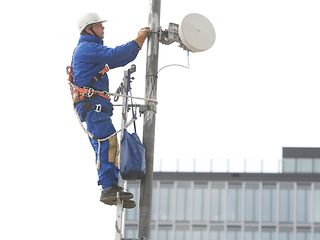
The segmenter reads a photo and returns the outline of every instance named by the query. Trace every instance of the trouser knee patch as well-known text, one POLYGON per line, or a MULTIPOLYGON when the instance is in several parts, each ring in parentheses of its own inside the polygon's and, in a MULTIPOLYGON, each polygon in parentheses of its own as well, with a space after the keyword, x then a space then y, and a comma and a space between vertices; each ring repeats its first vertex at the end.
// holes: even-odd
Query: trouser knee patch
POLYGON ((112 163, 116 166, 118 166, 119 150, 119 146, 116 134, 108 139, 109 143, 108 157, 108 161, 112 163))

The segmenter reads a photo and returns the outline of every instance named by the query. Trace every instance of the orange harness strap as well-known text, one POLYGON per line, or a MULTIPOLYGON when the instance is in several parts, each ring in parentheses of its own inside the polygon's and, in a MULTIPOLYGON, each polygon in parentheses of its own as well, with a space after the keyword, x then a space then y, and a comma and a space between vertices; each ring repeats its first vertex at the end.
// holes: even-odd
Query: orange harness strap
POLYGON ((83 88, 77 86, 70 82, 70 88, 72 95, 72 96, 74 103, 78 103, 80 101, 84 100, 86 97, 89 98, 93 96, 99 96, 107 100, 110 100, 109 94, 108 96, 106 91, 99 91, 95 90, 92 88, 83 87, 83 88))
MULTIPOLYGON (((72 68, 71 66, 67 66, 66 70, 68 75, 68 80, 74 104, 76 104, 81 101, 87 98, 94 96, 99 96, 107 100, 110 100, 110 98, 106 91, 98 91, 92 88, 84 87, 79 87, 73 84, 73 75, 72 68)), ((98 80, 105 74, 109 71, 109 68, 107 64, 94 78, 94 80, 98 80)))

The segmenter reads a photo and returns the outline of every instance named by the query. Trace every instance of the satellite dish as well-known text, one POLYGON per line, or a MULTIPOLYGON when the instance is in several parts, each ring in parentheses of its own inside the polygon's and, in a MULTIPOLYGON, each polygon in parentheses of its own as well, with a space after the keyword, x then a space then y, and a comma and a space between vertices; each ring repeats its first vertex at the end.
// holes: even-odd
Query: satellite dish
POLYGON ((200 14, 195 13, 191 13, 184 17, 178 31, 179 36, 183 44, 186 48, 192 52, 199 52, 207 50, 213 46, 216 36, 214 28, 210 21, 207 18, 200 14))

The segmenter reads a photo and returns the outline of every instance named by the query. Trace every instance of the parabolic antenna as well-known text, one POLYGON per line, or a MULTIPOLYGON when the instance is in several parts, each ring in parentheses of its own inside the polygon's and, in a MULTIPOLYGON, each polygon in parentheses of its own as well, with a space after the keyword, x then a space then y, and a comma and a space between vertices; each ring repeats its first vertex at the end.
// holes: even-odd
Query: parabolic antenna
POLYGON ((199 52, 207 50, 213 46, 216 36, 214 28, 210 21, 207 18, 200 14, 195 13, 191 13, 184 17, 178 31, 179 36, 182 42, 186 48, 192 52, 199 52))

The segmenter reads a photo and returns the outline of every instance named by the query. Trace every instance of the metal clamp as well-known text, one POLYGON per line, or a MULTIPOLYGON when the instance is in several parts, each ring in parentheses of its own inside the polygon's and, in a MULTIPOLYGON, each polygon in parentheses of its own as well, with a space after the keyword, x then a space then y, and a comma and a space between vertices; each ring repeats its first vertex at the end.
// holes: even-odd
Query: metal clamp
POLYGON ((92 88, 85 87, 83 88, 87 90, 87 94, 86 92, 85 95, 87 97, 92 97, 94 93, 94 89, 92 88))
POLYGON ((101 112, 102 108, 101 104, 96 104, 95 109, 94 111, 99 112, 97 113, 101 112))

